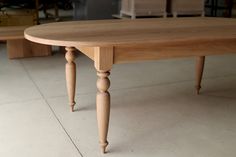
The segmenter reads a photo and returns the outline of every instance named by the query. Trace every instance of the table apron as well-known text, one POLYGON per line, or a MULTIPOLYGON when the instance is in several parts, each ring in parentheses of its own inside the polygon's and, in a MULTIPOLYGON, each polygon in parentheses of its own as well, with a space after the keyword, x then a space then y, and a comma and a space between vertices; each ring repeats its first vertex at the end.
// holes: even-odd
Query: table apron
POLYGON ((207 41, 191 42, 193 41, 185 42, 172 43, 156 44, 141 44, 131 45, 115 46, 114 49, 114 58, 113 60, 114 64, 121 63, 140 61, 165 59, 181 57, 201 56, 216 55, 223 54, 236 53, 236 39, 228 39, 226 40, 221 40, 206 42, 207 41))

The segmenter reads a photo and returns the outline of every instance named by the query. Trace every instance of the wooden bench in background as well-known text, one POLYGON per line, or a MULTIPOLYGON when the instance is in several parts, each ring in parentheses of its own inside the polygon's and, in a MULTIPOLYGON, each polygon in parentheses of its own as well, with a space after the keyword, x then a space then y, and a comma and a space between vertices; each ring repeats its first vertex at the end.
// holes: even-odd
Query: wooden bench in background
POLYGON ((6 27, 1 27, 0 30, 0 41, 7 41, 7 49, 8 57, 11 59, 19 58, 34 57, 43 56, 47 56, 51 55, 51 46, 34 43, 25 39, 24 36, 24 30, 28 27, 26 26, 10 26, 6 27))

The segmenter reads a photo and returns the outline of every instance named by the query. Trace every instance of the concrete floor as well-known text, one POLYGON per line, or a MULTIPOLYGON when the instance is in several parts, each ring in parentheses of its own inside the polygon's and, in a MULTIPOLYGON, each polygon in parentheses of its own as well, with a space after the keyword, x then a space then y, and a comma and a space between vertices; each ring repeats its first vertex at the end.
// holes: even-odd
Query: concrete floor
MULTIPOLYGON (((207 58, 201 94, 196 96, 194 88, 194 58, 166 60, 151 62, 115 65, 111 73, 111 86, 110 90, 112 98, 109 138, 108 154, 103 156, 110 157, 234 157, 236 153, 236 67, 236 55, 211 56, 207 58)), ((7 60, 5 44, 0 44, 0 157, 101 157, 98 142, 95 101, 96 87, 96 75, 93 62, 81 54, 77 57, 77 101, 76 112, 71 113, 68 106, 65 82, 64 66, 65 62, 63 54, 57 53, 52 57, 33 58, 17 60, 7 60)))

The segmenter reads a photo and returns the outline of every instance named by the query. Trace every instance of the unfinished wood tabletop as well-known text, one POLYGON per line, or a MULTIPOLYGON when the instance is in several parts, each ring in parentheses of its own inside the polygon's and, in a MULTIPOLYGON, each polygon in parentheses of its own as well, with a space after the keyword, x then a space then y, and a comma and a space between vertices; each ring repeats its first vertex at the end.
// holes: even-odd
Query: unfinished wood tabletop
POLYGON ((25 30, 25 37, 30 40, 43 44, 63 46, 89 46, 93 47, 98 46, 113 46, 125 44, 150 43, 159 43, 185 41, 208 40, 214 40, 229 39, 236 40, 236 19, 222 18, 195 17, 193 18, 159 18, 147 19, 125 20, 108 20, 86 21, 81 21, 65 22, 45 24, 29 28, 25 30))

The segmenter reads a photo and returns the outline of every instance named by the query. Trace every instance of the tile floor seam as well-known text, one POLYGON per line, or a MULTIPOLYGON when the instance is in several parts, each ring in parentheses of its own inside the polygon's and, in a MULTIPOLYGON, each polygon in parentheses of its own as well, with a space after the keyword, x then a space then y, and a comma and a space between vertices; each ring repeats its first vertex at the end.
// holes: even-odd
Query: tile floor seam
POLYGON ((56 114, 45 97, 41 91, 36 83, 33 79, 28 71, 21 60, 20 59, 20 63, 23 67, 25 71, 29 78, 32 82, 42 97, 42 98, 45 102, 51 111, 54 117, 61 127, 62 129, 69 139, 74 147, 77 151, 80 156, 83 157, 83 156, 79 149, 76 145, 72 138, 67 131, 63 125, 60 121, 56 114))

